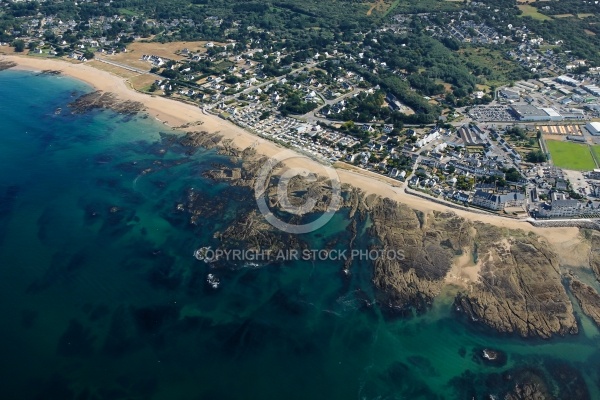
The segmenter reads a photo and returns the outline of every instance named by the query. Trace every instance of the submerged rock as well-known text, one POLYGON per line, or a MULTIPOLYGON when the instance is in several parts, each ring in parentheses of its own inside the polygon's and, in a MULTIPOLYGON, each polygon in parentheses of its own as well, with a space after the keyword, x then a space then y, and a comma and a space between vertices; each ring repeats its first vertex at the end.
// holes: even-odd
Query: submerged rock
POLYGON ((100 91, 96 91, 81 96, 68 105, 74 114, 82 114, 95 109, 109 109, 120 114, 132 115, 144 110, 144 106, 141 102, 127 101, 119 100, 116 95, 100 91))
POLYGON ((477 362, 487 365, 497 367, 501 367, 505 365, 507 361, 507 357, 505 353, 499 350, 488 348, 474 348, 473 359, 477 362))
POLYGON ((0 71, 6 70, 15 67, 17 64, 15 62, 9 61, 0 60, 0 71))

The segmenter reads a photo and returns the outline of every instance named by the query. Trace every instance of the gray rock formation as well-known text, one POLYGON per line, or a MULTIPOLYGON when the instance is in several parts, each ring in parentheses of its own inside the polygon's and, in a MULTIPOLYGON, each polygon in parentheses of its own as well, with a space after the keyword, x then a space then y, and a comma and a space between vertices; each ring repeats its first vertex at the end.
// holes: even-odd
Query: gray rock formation
POLYGON ((572 279, 570 283, 570 289, 580 305, 584 313, 588 316, 593 319, 596 324, 600 327, 600 296, 594 288, 579 281, 574 279, 572 279))
MULTIPOLYGON (((385 252, 389 250, 403 254, 403 259, 378 258, 374 263, 373 280, 384 306, 399 309, 414 307, 423 311, 441 291, 449 272, 459 256, 470 254, 479 268, 480 279, 456 297, 456 305, 474 320, 500 331, 547 338, 557 334, 561 335, 578 333, 578 329, 571 302, 561 282, 558 257, 547 242, 534 234, 518 230, 509 230, 482 223, 473 223, 451 212, 425 214, 391 200, 372 195, 366 195, 358 189, 344 186, 344 204, 352 220, 348 229, 352 236, 350 247, 355 242, 357 221, 369 218, 372 223, 368 233, 375 239, 374 247, 385 252)), ((207 172, 206 176, 238 186, 253 188, 257 173, 266 160, 257 156, 252 149, 239 150, 230 142, 223 142, 219 136, 198 132, 186 134, 181 143, 187 146, 218 147, 220 152, 240 161, 242 168, 219 167, 207 172)), ((223 242, 241 241, 253 248, 276 250, 288 246, 303 246, 297 238, 273 230, 257 212, 251 212, 238 218, 234 224, 218 233, 223 242)), ((308 195, 319 200, 316 210, 323 210, 329 202, 330 184, 326 179, 320 178, 308 183, 300 179, 290 180, 288 193, 292 202, 302 203, 308 195)), ((600 270, 600 247, 600 234, 590 235, 594 269, 600 270)), ((274 187, 267 190, 270 207, 278 207, 274 187)), ((268 179, 277 180, 280 171, 275 167, 268 179)), ((194 205, 189 207, 194 219, 198 218, 202 210, 193 211, 194 205)), ((582 297, 586 303, 591 297, 587 295, 582 297)))
POLYGON ((470 293, 463 293, 457 297, 456 302, 472 319, 480 321, 501 332, 515 332, 523 336, 536 336, 547 338, 555 334, 565 335, 577 333, 578 329, 572 305, 562 284, 557 255, 550 248, 548 244, 535 235, 518 230, 505 230, 489 225, 480 223, 475 225, 476 232, 474 239, 478 255, 482 262, 481 278, 470 293))

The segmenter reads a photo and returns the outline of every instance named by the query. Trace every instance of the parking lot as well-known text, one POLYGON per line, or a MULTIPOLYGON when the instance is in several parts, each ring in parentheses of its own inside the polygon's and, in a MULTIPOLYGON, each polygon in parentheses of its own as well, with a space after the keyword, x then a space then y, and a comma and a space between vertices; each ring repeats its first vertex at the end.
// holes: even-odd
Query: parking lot
POLYGON ((470 110, 469 114, 474 120, 481 121, 513 122, 517 120, 514 115, 510 113, 507 106, 499 105, 494 106, 478 106, 474 107, 470 110))

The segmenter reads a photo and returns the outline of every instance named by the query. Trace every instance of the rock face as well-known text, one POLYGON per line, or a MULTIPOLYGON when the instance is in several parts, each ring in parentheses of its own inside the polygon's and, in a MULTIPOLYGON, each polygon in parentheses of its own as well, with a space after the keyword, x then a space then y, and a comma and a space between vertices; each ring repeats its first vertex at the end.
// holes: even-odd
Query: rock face
POLYGON ((120 114, 133 115, 144 110, 143 104, 139 102, 119 100, 114 94, 100 91, 97 91, 83 95, 68 105, 74 114, 81 114, 96 109, 110 109, 120 114))
POLYGON ((12 68, 16 66, 16 63, 9 61, 0 60, 0 71, 1 71, 12 68))
POLYGON ((595 231, 584 230, 584 234, 589 241, 591 246, 589 258, 590 260, 590 265, 592 269, 596 275, 597 279, 600 280, 600 233, 595 231))
POLYGON ((506 395, 505 400, 545 400, 549 399, 540 388, 537 384, 526 383, 524 384, 517 384, 513 392, 506 395))
POLYGON ((547 338, 555 334, 577 333, 578 329, 572 306, 561 281, 557 255, 550 249, 548 245, 533 234, 526 234, 522 231, 506 230, 483 224, 476 224, 475 228, 477 232, 474 238, 478 256, 482 263, 481 278, 470 293, 459 294, 455 303, 474 320, 479 320, 500 332, 516 332, 523 336, 536 336, 547 338))
POLYGON ((369 210, 369 215, 373 222, 371 233, 381 241, 385 254, 390 250, 403 253, 404 259, 394 259, 378 258, 375 262, 373 281, 376 287, 387 295, 386 301, 389 306, 400 309, 412 306, 421 309, 440 293, 445 277, 452 265, 454 257, 462 252, 463 248, 469 245, 472 239, 469 232, 471 227, 468 222, 452 213, 439 213, 429 216, 387 199, 375 198, 369 210))
POLYGON ((479 281, 473 285, 470 291, 457 295, 456 304, 475 321, 479 321, 501 332, 514 332, 524 336, 536 336, 547 338, 555 334, 577 333, 578 329, 570 301, 562 284, 557 255, 539 237, 516 230, 507 230, 481 223, 472 223, 452 213, 442 213, 424 214, 386 199, 374 199, 367 208, 373 223, 371 233, 380 240, 385 250, 392 249, 403 252, 405 260, 391 260, 379 259, 375 262, 374 277, 375 286, 387 295, 385 299, 387 305, 399 309, 410 306, 422 309, 441 291, 446 276, 459 255, 469 251, 481 269, 479 281))
POLYGON ((183 137, 174 139, 181 145, 187 147, 202 147, 207 149, 211 149, 217 146, 222 140, 222 136, 217 133, 209 133, 205 131, 194 131, 192 132, 187 132, 183 137))
POLYGON ((570 290, 576 298, 582 309, 585 314, 594 320, 594 322, 600 327, 600 295, 592 287, 572 278, 570 285, 570 290))

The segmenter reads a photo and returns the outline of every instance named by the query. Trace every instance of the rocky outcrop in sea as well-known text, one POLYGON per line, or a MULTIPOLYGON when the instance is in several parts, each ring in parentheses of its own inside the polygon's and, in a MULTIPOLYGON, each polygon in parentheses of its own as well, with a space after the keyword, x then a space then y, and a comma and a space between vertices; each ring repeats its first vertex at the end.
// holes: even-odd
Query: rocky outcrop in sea
POLYGON ((140 102, 131 101, 127 100, 123 101, 113 94, 101 91, 98 90, 81 96, 68 105, 74 114, 81 114, 96 109, 109 109, 120 114, 129 115, 133 115, 144 110, 144 105, 140 102))
MULTIPOLYGON (((343 189, 344 207, 351 221, 348 230, 351 234, 350 247, 356 237, 357 221, 371 220, 367 233, 373 240, 372 248, 403 253, 403 259, 378 259, 373 261, 373 283, 377 291, 380 306, 393 313, 403 314, 411 310, 426 312, 433 300, 447 283, 446 278, 458 258, 467 254, 479 269, 478 279, 456 295, 455 306, 476 324, 483 324, 500 332, 514 333, 524 337, 550 338, 554 335, 577 334, 578 327, 571 302, 562 281, 558 255, 542 237, 520 230, 511 230, 465 219, 452 212, 424 213, 389 199, 366 194, 359 189, 345 185, 343 189)), ((192 132, 179 139, 184 146, 200 146, 219 149, 219 153, 231 156, 238 166, 216 166, 204 175, 218 181, 226 181, 232 185, 249 189, 253 188, 257 172, 266 160, 251 149, 238 150, 231 141, 223 141, 219 135, 202 132, 192 132)), ((218 237, 225 243, 244 243, 252 248, 273 250, 306 246, 297 236, 283 234, 270 226, 256 210, 250 210, 238 217, 235 223, 219 232, 218 237)), ((330 183, 326 178, 319 177, 309 183, 297 177, 289 182, 289 202, 301 204, 308 196, 319 199, 314 210, 323 211, 329 201, 330 183)), ((589 310, 596 300, 588 288, 584 291, 576 284, 571 288, 585 310, 589 310)), ((205 207, 192 201, 186 206, 193 219, 197 218, 205 207)), ((600 251, 592 250, 592 264, 597 274, 600 268, 600 251)), ((267 192, 270 207, 278 208, 274 187, 267 192)), ((600 249, 600 234, 593 233, 589 240, 593 241, 591 249, 600 249)), ((276 180, 280 171, 275 167, 268 179, 276 180)), ((346 273, 351 272, 352 264, 347 262, 343 268, 346 273)), ((291 216, 290 222, 299 222, 299 217, 291 216)))

